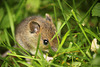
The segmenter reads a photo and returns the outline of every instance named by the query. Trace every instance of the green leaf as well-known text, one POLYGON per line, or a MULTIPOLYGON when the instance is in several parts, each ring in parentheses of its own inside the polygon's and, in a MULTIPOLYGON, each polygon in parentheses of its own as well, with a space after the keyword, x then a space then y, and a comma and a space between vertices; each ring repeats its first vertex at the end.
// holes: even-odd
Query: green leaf
POLYGON ((9 28, 10 27, 10 23, 8 17, 8 15, 5 15, 4 18, 0 24, 0 29, 9 28))
POLYGON ((1 29, 0 31, 0 44, 6 40, 6 37, 3 31, 1 29))
POLYGON ((97 3, 94 7, 92 11, 92 16, 96 16, 100 17, 100 3, 97 3))
POLYGON ((1 21, 4 15, 4 11, 3 8, 0 8, 0 21, 1 21))
POLYGON ((85 27, 85 31, 94 37, 100 41, 100 37, 95 34, 95 33, 90 30, 86 28, 85 27))
POLYGON ((26 5, 26 9, 31 10, 29 11, 37 12, 40 6, 40 0, 27 0, 26 5))

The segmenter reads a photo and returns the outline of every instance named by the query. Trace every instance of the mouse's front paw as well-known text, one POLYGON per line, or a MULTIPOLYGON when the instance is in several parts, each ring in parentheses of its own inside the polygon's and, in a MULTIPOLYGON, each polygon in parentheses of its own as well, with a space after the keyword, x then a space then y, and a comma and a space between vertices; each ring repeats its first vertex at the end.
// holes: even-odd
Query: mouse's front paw
POLYGON ((44 58, 48 61, 53 60, 53 57, 49 57, 45 55, 44 54, 44 58))

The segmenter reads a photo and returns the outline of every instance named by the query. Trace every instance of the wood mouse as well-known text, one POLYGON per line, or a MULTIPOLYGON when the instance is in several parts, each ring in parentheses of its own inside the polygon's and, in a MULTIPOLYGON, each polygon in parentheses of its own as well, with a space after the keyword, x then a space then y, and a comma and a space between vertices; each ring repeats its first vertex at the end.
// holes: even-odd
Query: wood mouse
POLYGON ((57 51, 58 45, 58 41, 56 36, 51 42, 52 37, 54 36, 56 32, 56 28, 54 24, 53 25, 52 17, 48 14, 44 15, 47 17, 45 18, 40 17, 42 16, 32 16, 27 18, 20 23, 17 27, 15 32, 16 40, 23 48, 29 51, 33 54, 35 54, 37 46, 39 34, 41 34, 40 43, 39 48, 43 51, 48 51, 48 46, 49 48, 48 44, 50 44, 51 48, 55 51, 57 51))

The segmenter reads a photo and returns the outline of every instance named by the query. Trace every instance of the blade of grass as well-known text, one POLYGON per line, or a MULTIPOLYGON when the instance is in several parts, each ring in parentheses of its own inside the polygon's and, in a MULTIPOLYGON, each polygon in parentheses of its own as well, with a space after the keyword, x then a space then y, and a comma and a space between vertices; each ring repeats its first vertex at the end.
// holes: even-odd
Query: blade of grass
MULTIPOLYGON (((86 55, 76 43, 74 43, 83 55, 84 57, 88 57, 86 55)), ((89 60, 89 59, 88 58, 88 60, 89 60)))
POLYGON ((41 34, 39 34, 37 46, 36 53, 35 54, 35 58, 36 58, 38 51, 40 43, 41 34))
POLYGON ((16 67, 21 67, 19 65, 13 57, 12 58, 13 62, 14 60, 15 66, 16 67))
POLYGON ((0 56, 0 60, 1 60, 8 63, 10 61, 7 60, 5 60, 7 59, 0 56))
POLYGON ((86 53, 90 59, 93 59, 90 51, 88 50, 87 49, 86 53))
POLYGON ((45 53, 44 55, 41 49, 39 49, 39 52, 41 52, 37 54, 40 59, 38 60, 37 60, 42 67, 46 67, 48 64, 47 60, 45 59, 47 58, 44 58, 45 53))
POLYGON ((57 54, 62 47, 66 39, 70 32, 70 30, 67 32, 66 33, 63 38, 60 45, 59 44, 58 50, 57 50, 55 55, 53 56, 53 60, 50 62, 53 62, 55 57, 57 56, 57 54))
POLYGON ((66 39, 70 32, 70 30, 67 32, 66 33, 63 38, 60 45, 59 45, 58 49, 56 53, 60 52, 59 51, 62 47, 62 46, 64 43, 66 39))
POLYGON ((50 63, 51 66, 54 67, 63 67, 65 66, 57 65, 59 64, 50 63), (52 66, 52 65, 53 65, 54 66, 52 66))
POLYGON ((5 28, 4 31, 6 38, 8 46, 10 46, 11 47, 9 39, 7 32, 7 30, 5 28))
POLYGON ((65 24, 66 23, 63 23, 60 28, 56 33, 51 40, 52 41, 58 34, 61 30, 65 24))
POLYGON ((14 24, 12 15, 9 7, 6 1, 4 0, 3 1, 7 10, 8 15, 9 17, 11 29, 12 34, 14 39, 15 39, 14 28, 14 24))
MULTIPOLYGON (((62 52, 66 53, 65 52, 69 53, 73 53, 75 50, 77 52, 79 49, 75 46, 76 47, 67 48, 62 52)), ((84 48, 81 48, 81 50, 84 50, 88 48, 88 47, 84 48)))
MULTIPOLYGON (((66 14, 65 16, 64 11, 61 4, 60 0, 57 0, 59 5, 62 12, 62 14, 66 22, 66 16, 66 14)), ((67 24, 68 30, 70 30, 70 28, 68 22, 65 23, 67 24)))
POLYGON ((93 36, 100 41, 100 37, 99 37, 94 33, 90 30, 86 28, 85 27, 85 31, 91 35, 93 36))
POLYGON ((39 49, 40 54, 38 54, 38 55, 40 59, 37 61, 42 65, 44 64, 41 62, 42 61, 47 61, 45 60, 43 55, 44 55, 41 49, 39 49), (39 60, 41 60, 40 62, 39 60))
POLYGON ((91 60, 87 60, 89 59, 87 57, 79 56, 79 55, 67 54, 68 55, 76 57, 78 57, 78 58, 90 61, 91 60))
MULTIPOLYGON (((72 52, 66 52, 68 53, 63 52, 55 55, 53 58, 54 58, 60 55, 66 54, 66 57, 68 55, 81 58, 82 59, 88 60, 89 61, 87 57, 83 57, 78 55, 74 55, 70 53, 75 53, 75 50, 75 48, 70 48, 73 49, 74 49, 74 51, 72 52)), ((77 48, 77 50, 80 50, 78 48, 77 48)), ((54 60, 50 61, 53 62, 53 61, 54 60)), ((78 52, 80 51, 78 51, 76 51, 78 52)))
POLYGON ((27 56, 18 55, 10 53, 7 54, 9 55, 19 57, 23 58, 34 59, 35 60, 33 57, 27 56))
POLYGON ((66 63, 66 61, 68 57, 66 57, 67 55, 64 57, 63 63, 61 65, 67 64, 66 63))
POLYGON ((13 38, 13 40, 16 44, 14 45, 17 45, 27 54, 31 57, 31 55, 19 44, 8 32, 8 36, 9 35, 12 40, 13 38))
POLYGON ((4 47, 8 49, 9 50, 2 54, 2 57, 6 57, 8 52, 9 54, 10 52, 15 53, 13 48, 7 45, 6 47, 5 43, 2 42, 3 46, 1 47, 4 47))
POLYGON ((76 9, 75 0, 71 1, 73 2, 73 8, 76 12, 76 9))
POLYGON ((79 26, 82 32, 87 40, 90 45, 91 43, 86 34, 81 24, 79 24, 79 21, 77 17, 76 16, 75 12, 72 10, 72 13, 74 17, 77 22, 77 23, 79 26))
POLYGON ((37 67, 41 67, 41 65, 36 61, 32 60, 32 66, 37 67))
MULTIPOLYGON (((77 23, 79 26, 82 32, 87 40, 89 44, 91 45, 91 43, 86 34, 83 28, 75 14, 73 10, 72 9, 72 13, 74 17, 77 22, 77 23)), ((90 46, 87 48, 87 52, 90 48, 90 46)), ((85 18, 84 17, 84 19, 85 19, 85 18)), ((82 18, 82 20, 83 20, 83 19, 82 18)), ((90 58, 91 58, 91 57, 90 56, 90 58)), ((88 60, 89 60, 89 59, 88 58, 88 60)))
POLYGON ((74 17, 77 22, 77 23, 82 31, 84 35, 91 46, 91 43, 88 38, 87 36, 80 23, 82 23, 84 19, 85 19, 92 9, 95 4, 98 0, 95 0, 95 1, 91 7, 90 8, 82 19, 83 20, 79 21, 75 14, 75 13, 72 9, 72 13, 74 17))
POLYGON ((9 67, 11 65, 8 66, 8 63, 6 62, 2 62, 4 63, 0 66, 2 67, 9 67))
POLYGON ((93 7, 94 7, 98 0, 95 0, 93 4, 90 8, 86 13, 85 15, 79 23, 81 24, 87 16, 91 11, 93 7))
POLYGON ((64 0, 63 0, 66 5, 72 9, 72 7, 64 0))
MULTIPOLYGON (((99 34, 99 27, 97 27, 97 33, 99 34)), ((100 36, 100 35, 99 35, 99 36, 100 36)))
POLYGON ((63 24, 62 24, 60 28, 56 33, 51 40, 52 41, 58 34, 65 25, 70 18, 71 18, 72 14, 71 13, 69 17, 67 17, 67 18, 63 24))
POLYGON ((22 64, 27 66, 28 67, 35 67, 33 66, 32 65, 27 63, 23 61, 16 61, 22 64))
MULTIPOLYGON (((5 47, 10 50, 12 53, 16 55, 16 53, 13 50, 12 47, 6 46, 4 45, 4 47, 5 47)), ((31 56, 22 46, 23 51, 26 52, 29 56, 31 56)), ((8 33, 9 36, 15 41, 15 39, 13 39, 13 37, 8 33)), ((3 43, 4 44, 4 43, 3 43)), ((20 46, 21 47, 21 46, 20 46)))
MULTIPOLYGON (((53 7, 54 8, 55 21, 57 23, 57 14, 56 14, 56 8, 54 4, 53 7)), ((56 25, 57 25, 57 24, 56 25)))
MULTIPOLYGON (((66 49, 71 49, 72 48, 72 44, 74 43, 70 42, 69 47, 66 49)), ((67 52, 70 52, 70 50, 67 50, 67 52)))
POLYGON ((21 9, 25 6, 25 0, 20 0, 19 4, 18 5, 18 9, 16 15, 16 20, 19 18, 21 9))
POLYGON ((4 59, 6 60, 2 63, 1 67, 12 67, 11 66, 12 65, 9 61, 9 56, 8 56, 4 59), (8 62, 6 62, 7 59, 8 62), (9 65, 9 66, 8 66, 8 65, 9 65))
POLYGON ((77 8, 86 0, 80 0, 80 4, 79 2, 78 5, 75 7, 77 8))

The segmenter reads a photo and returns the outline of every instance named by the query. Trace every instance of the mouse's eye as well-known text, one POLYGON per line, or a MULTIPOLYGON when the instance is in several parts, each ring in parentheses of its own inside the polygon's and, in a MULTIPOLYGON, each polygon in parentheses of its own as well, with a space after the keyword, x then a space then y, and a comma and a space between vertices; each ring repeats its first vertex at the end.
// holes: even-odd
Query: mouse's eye
POLYGON ((47 45, 49 43, 47 39, 43 40, 44 45, 47 45))

